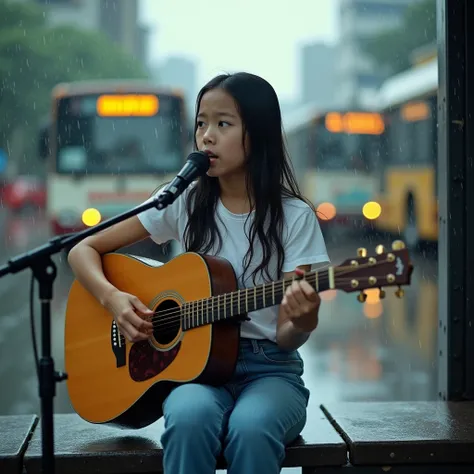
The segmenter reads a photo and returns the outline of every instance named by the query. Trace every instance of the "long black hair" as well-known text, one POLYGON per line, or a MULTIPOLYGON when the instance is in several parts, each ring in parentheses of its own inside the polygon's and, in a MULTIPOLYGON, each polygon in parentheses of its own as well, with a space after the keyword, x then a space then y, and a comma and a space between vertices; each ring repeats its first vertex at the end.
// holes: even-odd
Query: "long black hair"
MULTIPOLYGON (((278 277, 281 276, 285 256, 282 238, 284 218, 282 198, 296 198, 304 201, 314 210, 314 206, 302 196, 289 159, 282 129, 281 113, 278 98, 272 86, 264 78, 248 73, 240 73, 218 75, 207 83, 199 92, 196 102, 196 118, 199 111, 201 99, 205 93, 213 89, 220 88, 227 92, 234 99, 243 124, 243 141, 247 135, 250 146, 247 155, 247 166, 246 185, 249 198, 255 213, 249 232, 249 248, 244 258, 244 276, 254 256, 254 239, 260 240, 263 250, 262 260, 252 273, 254 284, 256 275, 260 272, 268 280, 272 280, 267 267, 272 256, 276 251, 278 277)), ((192 187, 187 199, 188 220, 184 234, 184 246, 187 251, 208 253, 218 241, 217 249, 221 249, 222 239, 216 224, 215 213, 220 193, 218 178, 204 175, 198 178, 196 185, 192 187)), ((197 120, 195 120, 194 137, 196 136, 197 120)), ((196 138, 193 144, 197 150, 196 138)))

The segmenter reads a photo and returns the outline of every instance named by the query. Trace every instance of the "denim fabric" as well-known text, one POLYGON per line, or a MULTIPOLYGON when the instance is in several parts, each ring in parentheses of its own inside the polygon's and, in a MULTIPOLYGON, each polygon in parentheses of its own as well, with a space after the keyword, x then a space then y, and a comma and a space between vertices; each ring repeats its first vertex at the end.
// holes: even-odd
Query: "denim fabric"
POLYGON ((286 445, 298 437, 306 422, 306 410, 310 394, 302 380, 303 362, 298 351, 289 352, 281 350, 275 343, 267 340, 241 339, 239 357, 233 378, 226 386, 217 387, 189 383, 179 386, 170 393, 163 405, 165 428, 161 441, 164 449, 164 474, 211 474, 215 472, 217 456, 222 452, 228 462, 228 474, 276 474, 280 472, 286 445))

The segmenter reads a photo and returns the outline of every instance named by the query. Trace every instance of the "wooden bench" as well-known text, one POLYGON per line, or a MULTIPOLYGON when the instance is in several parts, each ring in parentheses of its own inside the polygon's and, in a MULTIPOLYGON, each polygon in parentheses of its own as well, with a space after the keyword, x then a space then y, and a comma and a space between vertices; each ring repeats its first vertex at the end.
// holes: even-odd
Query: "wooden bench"
POLYGON ((37 415, 20 415, 18 416, 0 416, 0 474, 21 474, 23 471, 23 457, 27 448, 28 442, 33 432, 38 421, 37 415))
MULTIPOLYGON (((158 473, 162 472, 162 449, 159 441, 163 427, 162 420, 140 430, 121 430, 104 425, 95 425, 85 422, 75 414, 56 414, 55 419, 55 446, 56 474, 119 474, 158 473)), ((316 412, 308 414, 309 421, 301 436, 286 450, 285 467, 301 467, 304 473, 313 473, 315 468, 326 466, 343 466, 347 461, 347 445, 338 434, 320 409, 316 407, 316 412)), ((26 474, 41 474, 41 429, 36 429, 24 458, 26 474)), ((219 458, 218 469, 225 469, 225 461, 219 458)))
MULTIPOLYGON (((301 436, 286 450, 285 467, 301 467, 303 474, 331 474, 352 472, 363 474, 452 474, 474 474, 474 402, 354 402, 350 403, 328 403, 309 410, 307 424, 301 436)), ((103 425, 93 425, 85 422, 74 414, 55 415, 56 474, 110 474, 157 473, 162 472, 162 451, 159 441, 162 429, 162 420, 142 430, 120 430, 103 425)), ((25 474, 41 474, 41 430, 37 427, 24 456, 25 474)), ((220 458, 217 469, 225 469, 225 462, 220 458)))
POLYGON ((388 472, 392 474, 405 473, 436 474, 474 474, 474 402, 354 402, 352 403, 332 403, 321 405, 321 408, 337 431, 347 443, 349 463, 354 470, 366 474, 388 472))

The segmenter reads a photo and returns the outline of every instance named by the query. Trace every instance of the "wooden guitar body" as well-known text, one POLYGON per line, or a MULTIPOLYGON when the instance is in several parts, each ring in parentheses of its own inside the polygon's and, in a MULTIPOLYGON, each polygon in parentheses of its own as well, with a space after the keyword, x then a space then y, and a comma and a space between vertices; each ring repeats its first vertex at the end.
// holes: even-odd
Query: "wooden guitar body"
POLYGON ((110 253, 102 257, 104 272, 108 280, 119 289, 136 296, 151 309, 171 316, 162 316, 151 340, 131 343, 119 334, 112 316, 76 279, 71 287, 66 312, 65 337, 65 369, 68 374, 67 385, 73 407, 80 416, 91 423, 108 423, 127 428, 141 428, 155 421, 162 416, 162 404, 172 388, 179 384, 193 382, 213 384, 223 384, 230 378, 235 368, 239 346, 240 327, 237 320, 220 321, 183 331, 178 310, 185 302, 199 300, 237 290, 237 283, 233 268, 226 260, 192 253, 184 253, 162 266, 154 266, 132 256, 110 253))

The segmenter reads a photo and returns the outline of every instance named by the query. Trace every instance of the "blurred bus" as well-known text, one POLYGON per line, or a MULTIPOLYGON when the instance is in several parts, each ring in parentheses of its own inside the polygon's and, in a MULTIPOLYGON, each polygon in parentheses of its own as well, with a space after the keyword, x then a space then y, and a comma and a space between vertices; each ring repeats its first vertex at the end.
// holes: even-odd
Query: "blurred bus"
POLYGON ((378 194, 377 200, 381 204, 382 212, 375 224, 377 230, 401 235, 408 248, 414 248, 423 241, 437 242, 438 230, 437 145, 437 107, 438 73, 437 58, 414 67, 387 80, 380 90, 380 102, 385 119, 386 129, 383 138, 383 145, 378 194))
POLYGON ((318 217, 323 221, 363 224, 377 217, 377 205, 373 201, 377 186, 377 176, 373 157, 379 146, 379 139, 384 130, 384 124, 381 114, 372 111, 350 110, 320 111, 317 107, 309 105, 285 117, 284 126, 288 148, 298 180, 306 197, 311 200, 318 210, 318 217))
MULTIPOLYGON (((170 180, 182 167, 190 144, 187 130, 183 95, 178 91, 166 90, 144 81, 112 81, 108 80, 58 84, 52 92, 52 108, 49 124, 40 131, 40 157, 47 159, 47 213, 54 236, 80 230, 123 212, 145 201, 159 185, 170 180)), ((150 248, 159 247, 149 241, 150 248)))

